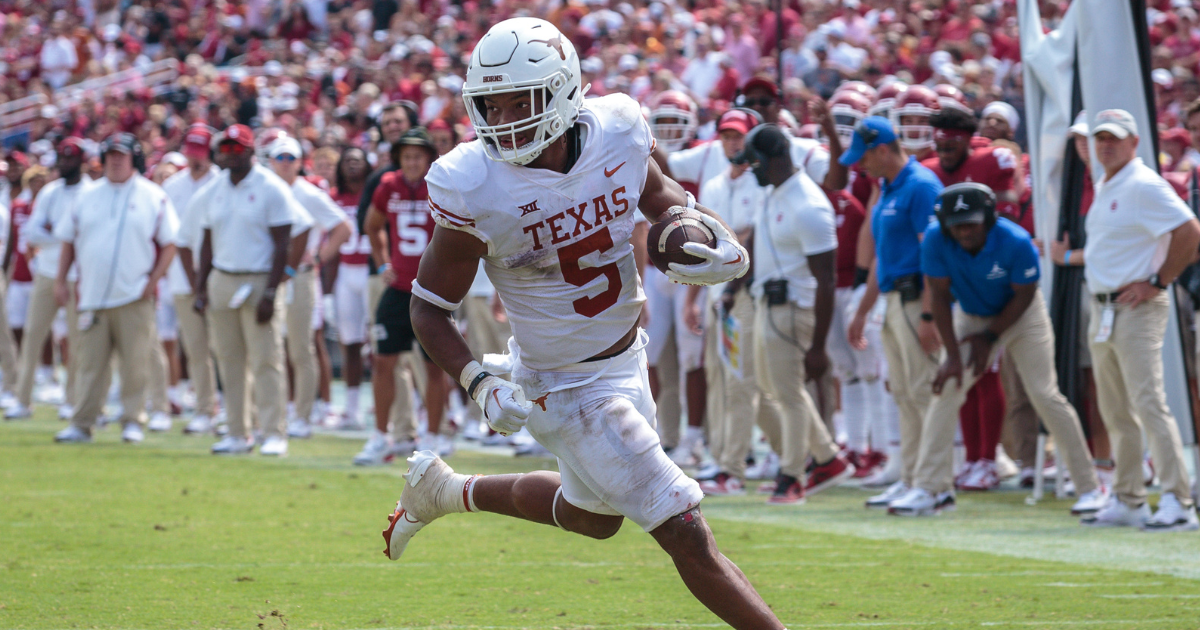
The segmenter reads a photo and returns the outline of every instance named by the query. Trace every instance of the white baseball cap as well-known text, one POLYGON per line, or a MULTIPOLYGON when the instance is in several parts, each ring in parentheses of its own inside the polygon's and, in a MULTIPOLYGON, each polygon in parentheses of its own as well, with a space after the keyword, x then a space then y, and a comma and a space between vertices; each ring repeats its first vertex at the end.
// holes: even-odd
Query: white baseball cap
POLYGON ((1090 131, 1093 137, 1100 132, 1106 131, 1121 139, 1138 135, 1136 119, 1129 112, 1121 109, 1108 109, 1098 113, 1095 118, 1096 126, 1090 131))
POLYGON ((1069 129, 1069 133, 1084 136, 1088 136, 1088 123, 1086 110, 1081 110, 1073 121, 1073 123, 1069 129))
POLYGON ((303 155, 302 149, 299 143, 296 139, 289 136, 283 136, 274 141, 270 146, 269 157, 273 159, 277 158, 283 155, 291 155, 300 159, 303 155))

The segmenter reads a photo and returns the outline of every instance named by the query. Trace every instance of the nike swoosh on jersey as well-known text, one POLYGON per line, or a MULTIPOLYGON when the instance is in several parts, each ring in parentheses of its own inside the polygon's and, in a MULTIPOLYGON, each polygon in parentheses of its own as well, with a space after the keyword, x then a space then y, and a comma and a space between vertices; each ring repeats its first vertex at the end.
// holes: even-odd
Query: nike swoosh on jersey
POLYGON ((623 162, 610 170, 606 168, 604 169, 604 173, 606 177, 611 177, 627 162, 623 162))

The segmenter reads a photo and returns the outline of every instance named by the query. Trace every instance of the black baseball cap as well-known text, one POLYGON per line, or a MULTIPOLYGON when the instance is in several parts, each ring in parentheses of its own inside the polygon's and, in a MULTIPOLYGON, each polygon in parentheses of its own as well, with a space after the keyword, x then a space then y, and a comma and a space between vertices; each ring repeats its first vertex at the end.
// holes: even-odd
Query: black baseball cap
POLYGON ((937 212, 939 220, 944 227, 966 224, 981 224, 986 222, 989 215, 994 214, 996 205, 996 197, 991 188, 983 184, 974 182, 963 182, 945 188, 940 197, 937 212))
POLYGON ((753 163, 762 159, 790 155, 791 141, 779 126, 772 124, 764 124, 753 127, 745 138, 745 149, 732 160, 736 163, 753 163))
POLYGON ((112 151, 116 151, 132 155, 136 150, 136 146, 139 142, 133 134, 125 132, 118 132, 106 138, 101 147, 101 155, 106 154, 112 151))

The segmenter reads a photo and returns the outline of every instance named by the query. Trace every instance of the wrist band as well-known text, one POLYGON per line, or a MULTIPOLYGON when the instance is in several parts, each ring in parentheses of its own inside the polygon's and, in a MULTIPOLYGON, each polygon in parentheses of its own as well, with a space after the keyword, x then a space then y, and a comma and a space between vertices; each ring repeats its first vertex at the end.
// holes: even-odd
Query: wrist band
POLYGON ((284 272, 289 278, 295 276, 297 272, 295 268, 290 266, 285 266, 284 272))
POLYGON ((461 306, 463 302, 452 303, 424 288, 415 279, 412 284, 411 294, 415 297, 419 298, 441 309, 452 312, 458 310, 461 306))
POLYGON ((458 379, 460 384, 464 389, 468 389, 474 381, 477 375, 484 371, 482 366, 478 361, 472 360, 463 369, 458 379))
POLYGON ((390 263, 384 263, 384 264, 377 267, 377 271, 381 273, 389 269, 390 267, 390 263))
POLYGON ((1067 250, 1064 256, 1063 263, 1064 266, 1069 266, 1070 264, 1070 258, 1073 251, 1074 250, 1067 250))

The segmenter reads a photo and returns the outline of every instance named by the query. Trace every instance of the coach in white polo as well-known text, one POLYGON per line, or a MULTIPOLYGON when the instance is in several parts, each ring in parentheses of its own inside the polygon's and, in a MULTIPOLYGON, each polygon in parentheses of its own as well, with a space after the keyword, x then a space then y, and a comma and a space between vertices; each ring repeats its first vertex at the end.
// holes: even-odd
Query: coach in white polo
POLYGON ((272 170, 289 185, 298 204, 310 214, 315 224, 306 241, 306 251, 300 254, 298 262, 290 272, 286 319, 288 356, 293 367, 295 416, 288 426, 289 437, 308 437, 311 433, 309 422, 317 391, 318 373, 315 343, 323 322, 315 313, 319 281, 316 271, 320 266, 319 261, 332 260, 352 233, 351 223, 327 193, 300 176, 303 154, 301 146, 295 138, 284 136, 276 140, 268 149, 272 170))
POLYGON ((283 295, 277 291, 284 278, 292 225, 296 217, 295 199, 286 183, 264 166, 254 165, 254 139, 249 127, 235 124, 224 131, 217 141, 217 157, 224 170, 190 202, 197 205, 203 234, 194 310, 205 313, 224 388, 229 435, 212 446, 215 454, 237 454, 251 452, 255 442, 248 434, 249 422, 247 385, 252 381, 254 405, 265 436, 260 454, 281 456, 287 454, 287 439, 284 432, 285 388, 282 331, 284 312, 283 295))
MULTIPOLYGON (((52 232, 60 219, 73 213, 83 193, 92 183, 83 173, 82 168, 86 160, 82 140, 74 136, 62 141, 57 150, 57 165, 61 178, 48 183, 35 199, 32 213, 22 230, 22 238, 37 250, 31 264, 34 278, 20 359, 20 369, 16 393, 19 405, 9 410, 6 417, 28 417, 32 415, 32 396, 37 365, 40 361, 42 349, 59 309, 54 290, 55 281, 58 272, 61 243, 52 232)), ((69 348, 78 347, 77 315, 74 291, 77 278, 75 268, 68 273, 70 295, 66 306, 67 314, 69 348)), ((74 352, 68 352, 67 369, 66 405, 60 409, 60 417, 69 418, 76 403, 76 358, 74 352)))
POLYGON ((60 305, 68 301, 68 270, 78 260, 78 302, 80 343, 70 351, 76 355, 78 376, 77 403, 70 426, 56 434, 56 442, 90 442, 92 428, 107 397, 110 361, 114 352, 119 356, 123 426, 122 437, 127 442, 141 442, 150 355, 150 338, 147 332, 155 323, 154 291, 175 253, 175 237, 178 224, 175 210, 163 189, 141 176, 141 146, 133 134, 118 133, 106 140, 101 148, 105 177, 88 188, 71 213, 56 224, 54 234, 62 243, 55 289, 60 305))
POLYGON ((199 218, 189 204, 198 191, 215 179, 220 170, 211 161, 212 132, 205 124, 195 124, 188 128, 181 150, 188 160, 188 167, 173 175, 162 184, 180 215, 180 227, 177 237, 178 260, 172 263, 168 273, 168 285, 174 304, 184 350, 186 354, 188 373, 196 392, 196 405, 193 417, 184 428, 184 433, 195 434, 208 433, 216 410, 216 377, 206 324, 204 317, 193 309, 197 273, 196 266, 202 234, 198 226, 199 218))
POLYGON ((1097 159, 1104 168, 1104 177, 1097 182, 1095 198, 1085 222, 1087 243, 1084 249, 1071 251, 1066 264, 1084 264, 1088 289, 1092 295, 1089 337, 1100 413, 1112 441, 1116 467, 1114 500, 1083 523, 1101 526, 1140 526, 1149 532, 1198 528, 1178 427, 1164 399, 1162 347, 1171 303, 1165 290, 1195 258, 1200 238, 1200 224, 1168 183, 1136 155, 1139 140, 1136 120, 1127 111, 1114 109, 1097 113, 1091 133, 1097 159), (1163 491, 1156 514, 1151 518, 1142 471, 1144 429, 1163 491))

